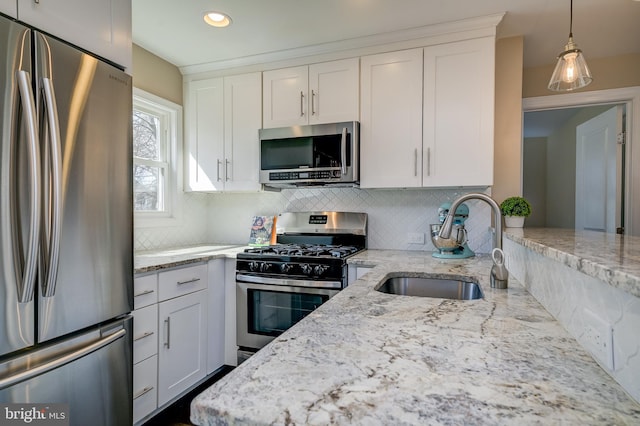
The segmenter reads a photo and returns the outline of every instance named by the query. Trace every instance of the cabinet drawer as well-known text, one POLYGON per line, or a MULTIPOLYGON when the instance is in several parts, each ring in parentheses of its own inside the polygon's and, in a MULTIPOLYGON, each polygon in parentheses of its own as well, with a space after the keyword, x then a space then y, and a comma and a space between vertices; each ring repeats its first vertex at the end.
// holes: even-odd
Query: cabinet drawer
POLYGON ((134 282, 134 309, 138 309, 158 302, 158 297, 158 277, 156 273, 149 275, 135 277, 134 282))
POLYGON ((157 325, 157 318, 158 309, 157 304, 133 311, 134 320, 133 333, 133 362, 137 363, 157 353, 157 344, 158 340, 157 325))
POLYGON ((159 273, 158 281, 159 287, 159 302, 208 288, 207 287, 207 267, 205 263, 198 265, 159 273))
POLYGON ((157 357, 155 355, 133 366, 133 422, 136 423, 152 412, 157 408, 157 357))

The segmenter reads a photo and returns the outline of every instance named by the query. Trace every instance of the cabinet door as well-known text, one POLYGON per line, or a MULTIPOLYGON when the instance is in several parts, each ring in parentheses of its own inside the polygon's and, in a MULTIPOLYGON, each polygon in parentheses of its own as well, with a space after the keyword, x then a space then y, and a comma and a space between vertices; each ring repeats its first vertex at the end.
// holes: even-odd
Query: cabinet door
POLYGON ((205 377, 206 369, 206 352, 207 290, 193 293, 163 302, 159 304, 159 318, 158 327, 161 332, 161 338, 158 353, 158 405, 162 406, 205 377))
POLYGON ((262 82, 260 73, 253 73, 224 78, 224 150, 225 164, 224 175, 225 191, 259 191, 259 147, 258 130, 261 126, 261 102, 262 82))
POLYGON ((42 30, 113 62, 124 68, 130 69, 132 64, 131 23, 131 0, 75 0, 53 1, 18 0, 18 16, 19 20, 42 30))
POLYGON ((223 94, 224 86, 222 77, 205 80, 188 82, 185 97, 185 113, 187 124, 185 131, 187 143, 187 149, 188 189, 195 191, 220 191, 224 189, 224 139, 223 116, 224 99, 223 94))
POLYGON ((157 408, 157 357, 155 355, 133 366, 133 422, 136 423, 152 412, 157 408))
POLYGON ((360 186, 364 188, 407 187, 417 187, 421 185, 422 153, 422 85, 423 49, 418 49, 408 50, 361 57, 361 161, 360 186))
POLYGON ((492 37, 483 38, 428 47, 424 49, 424 137, 423 141, 424 149, 423 186, 491 186, 493 181, 494 75, 494 60, 495 42, 492 37))
POLYGON ((266 71, 263 74, 263 128, 273 128, 290 126, 295 125, 304 125, 308 123, 307 111, 308 67, 306 66, 266 71))
POLYGON ((309 65, 309 124, 355 121, 359 120, 359 58, 342 60, 309 65))
POLYGON ((133 333, 133 362, 137 363, 157 353, 158 347, 158 335, 157 331, 158 317, 158 308, 156 304, 140 309, 133 311, 134 320, 133 333))
POLYGON ((207 311, 208 315, 207 346, 207 374, 210 374, 225 364, 225 259, 216 259, 208 262, 208 278, 209 283, 208 294, 208 307, 207 311))
POLYGON ((16 0, 0 0, 0 13, 2 13, 13 18, 17 18, 17 4, 16 0))

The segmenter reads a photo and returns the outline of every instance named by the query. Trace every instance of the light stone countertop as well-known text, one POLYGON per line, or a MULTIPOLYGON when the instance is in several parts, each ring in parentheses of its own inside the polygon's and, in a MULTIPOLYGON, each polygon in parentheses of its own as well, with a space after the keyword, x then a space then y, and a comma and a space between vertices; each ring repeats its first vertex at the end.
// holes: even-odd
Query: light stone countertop
POLYGON ((578 271, 595 278, 636 297, 640 297, 640 237, 628 236, 591 231, 578 231, 571 229, 547 228, 525 228, 521 229, 507 228, 504 233, 504 237, 546 257, 557 261, 578 271))
POLYGON ((227 245, 195 245, 197 246, 182 247, 150 251, 139 251, 134 254, 134 270, 135 274, 156 271, 202 261, 206 261, 217 258, 235 258, 238 253, 243 251, 249 246, 227 245))
POLYGON ((476 424, 640 424, 640 407, 517 281, 512 279, 508 290, 491 289, 488 278, 491 262, 487 256, 461 260, 436 260, 427 252, 368 250, 349 259, 351 265, 375 266, 372 270, 197 397, 192 403, 191 420, 198 425, 241 424, 369 424, 373 425, 476 424), (389 295, 375 291, 374 287, 388 276, 399 272, 410 276, 451 274, 476 277, 484 292, 484 300, 466 301, 389 295))

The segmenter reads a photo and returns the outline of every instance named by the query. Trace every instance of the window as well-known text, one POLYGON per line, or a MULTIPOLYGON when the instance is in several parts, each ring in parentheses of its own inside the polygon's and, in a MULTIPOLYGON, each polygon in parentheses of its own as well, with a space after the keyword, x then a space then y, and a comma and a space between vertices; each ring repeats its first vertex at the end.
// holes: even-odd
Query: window
POLYGON ((133 106, 133 178, 134 210, 137 218, 151 225, 161 225, 158 220, 176 218, 177 199, 180 180, 179 154, 180 150, 180 129, 181 107, 178 105, 134 87, 133 106))

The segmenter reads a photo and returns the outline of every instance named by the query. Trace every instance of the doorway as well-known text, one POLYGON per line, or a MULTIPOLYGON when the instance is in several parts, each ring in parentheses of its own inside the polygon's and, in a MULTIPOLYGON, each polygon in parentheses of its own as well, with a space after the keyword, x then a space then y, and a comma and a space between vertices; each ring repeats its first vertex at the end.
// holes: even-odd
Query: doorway
POLYGON ((640 146, 632 130, 640 128, 640 87, 625 89, 618 89, 523 99, 522 194, 532 203, 532 214, 527 220, 526 227, 575 228, 638 235, 640 224, 640 185, 632 185, 639 181, 640 171, 632 169, 632 163, 639 164, 640 152, 633 152, 632 146, 640 146), (620 121, 616 124, 619 129, 613 130, 610 124, 603 124, 603 115, 620 121), (617 133, 624 133, 624 139, 617 133))

